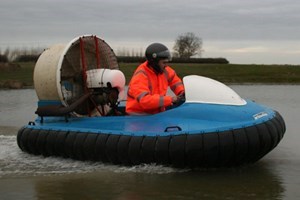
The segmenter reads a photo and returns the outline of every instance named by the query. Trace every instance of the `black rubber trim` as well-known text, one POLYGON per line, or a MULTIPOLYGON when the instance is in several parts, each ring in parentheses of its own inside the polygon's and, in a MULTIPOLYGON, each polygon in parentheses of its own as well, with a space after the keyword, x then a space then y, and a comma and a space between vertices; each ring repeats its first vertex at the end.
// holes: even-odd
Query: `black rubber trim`
POLYGON ((133 135, 129 143, 128 153, 130 161, 133 165, 137 165, 141 163, 142 163, 141 152, 141 145, 144 137, 143 136, 139 136, 133 137, 133 135))
POLYGON ((106 143, 109 136, 109 134, 99 134, 99 136, 97 138, 95 146, 95 157, 97 161, 100 161, 106 163, 104 162, 109 162, 109 160, 106 155, 106 143))
POLYGON ((96 156, 95 149, 97 138, 99 135, 100 134, 90 133, 89 134, 88 133, 85 141, 83 145, 83 150, 84 156, 87 160, 96 161, 96 156))
POLYGON ((36 143, 36 146, 39 154, 42 154, 44 156, 49 156, 46 151, 46 141, 48 134, 51 131, 47 130, 40 130, 36 143))
POLYGON ((124 135, 120 136, 117 146, 117 153, 118 161, 124 165, 131 165, 128 152, 129 148, 129 143, 132 137, 132 136, 131 136, 124 135))
POLYGON ((120 137, 120 135, 114 135, 110 134, 108 138, 106 143, 106 147, 105 149, 106 155, 110 163, 116 164, 120 164, 120 162, 118 158, 118 144, 120 137))

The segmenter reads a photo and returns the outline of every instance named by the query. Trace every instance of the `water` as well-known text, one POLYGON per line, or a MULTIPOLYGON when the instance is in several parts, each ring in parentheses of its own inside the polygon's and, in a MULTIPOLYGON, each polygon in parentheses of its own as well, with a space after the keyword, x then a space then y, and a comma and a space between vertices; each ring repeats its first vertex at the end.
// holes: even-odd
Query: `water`
POLYGON ((270 199, 300 199, 300 150, 299 146, 300 138, 299 134, 300 110, 300 86, 286 85, 233 85, 232 88, 245 98, 252 99, 258 102, 269 106, 280 112, 286 121, 287 131, 281 143, 270 153, 257 163, 239 168, 219 169, 202 169, 194 170, 184 169, 180 170, 168 167, 153 165, 143 165, 128 167, 110 165, 99 163, 74 161, 69 159, 55 158, 45 158, 41 156, 34 156, 24 153, 17 147, 15 135, 19 128, 34 119, 37 98, 33 89, 22 90, 0 90, 0 199, 136 199, 270 199))

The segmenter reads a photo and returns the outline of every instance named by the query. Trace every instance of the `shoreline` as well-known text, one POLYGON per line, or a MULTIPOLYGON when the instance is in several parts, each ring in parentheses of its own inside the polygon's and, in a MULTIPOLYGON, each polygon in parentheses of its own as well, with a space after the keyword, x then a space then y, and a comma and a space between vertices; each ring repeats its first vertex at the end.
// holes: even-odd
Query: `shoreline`
MULTIPOLYGON (((255 85, 253 86, 264 85, 285 85, 289 86, 290 85, 299 86, 300 84, 300 83, 280 83, 274 82, 270 83, 258 82, 224 82, 220 82, 222 83, 229 86, 232 85, 243 85, 248 86, 255 85)), ((27 86, 23 86, 18 88, 12 87, 4 87, 0 86, 0 91, 7 90, 15 90, 30 89, 34 89, 34 87, 33 85, 29 85, 27 86)), ((126 86, 128 86, 127 84, 126 86)))
MULTIPOLYGON (((227 85, 300 85, 300 65, 295 66, 287 65, 257 65, 235 64, 208 64, 186 63, 171 63, 170 65, 176 72, 178 76, 182 78, 188 75, 200 75, 206 77, 211 78, 227 85)), ((0 67, 0 90, 7 89, 30 89, 34 88, 33 78, 35 62, 20 62, 18 63, 13 63, 2 69, 0 67)), ((126 84, 128 84, 139 63, 119 63, 120 70, 122 71, 126 79, 126 84)))

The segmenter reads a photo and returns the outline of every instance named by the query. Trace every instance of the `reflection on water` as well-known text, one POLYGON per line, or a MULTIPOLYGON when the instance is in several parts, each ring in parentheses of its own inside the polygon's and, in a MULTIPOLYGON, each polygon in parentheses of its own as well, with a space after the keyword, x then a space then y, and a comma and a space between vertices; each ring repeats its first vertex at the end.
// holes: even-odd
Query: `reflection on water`
POLYGON ((90 174, 60 177, 50 179, 42 178, 36 180, 35 189, 38 197, 42 199, 57 199, 61 198, 68 199, 83 199, 87 197, 92 199, 96 197, 103 199, 155 199, 159 196, 159 199, 220 199, 221 196, 224 199, 280 199, 284 190, 282 186, 281 181, 262 165, 258 166, 241 169, 198 171, 191 171, 183 173, 154 174, 126 172, 128 173, 111 173, 101 172, 90 174))
POLYGON ((19 128, 35 118, 34 112, 36 108, 36 96, 34 90, 24 90, 0 91, 0 199, 136 199, 299 199, 300 169, 299 124, 300 118, 300 86, 261 85, 247 86, 235 85, 231 87, 244 98, 251 99, 274 108, 279 111, 286 121, 287 131, 281 143, 258 163, 240 168, 207 170, 203 169, 193 170, 181 170, 163 166, 145 165, 130 167, 117 166, 98 163, 76 161, 58 158, 45 158, 41 156, 34 156, 24 153, 17 147, 15 134, 19 128))

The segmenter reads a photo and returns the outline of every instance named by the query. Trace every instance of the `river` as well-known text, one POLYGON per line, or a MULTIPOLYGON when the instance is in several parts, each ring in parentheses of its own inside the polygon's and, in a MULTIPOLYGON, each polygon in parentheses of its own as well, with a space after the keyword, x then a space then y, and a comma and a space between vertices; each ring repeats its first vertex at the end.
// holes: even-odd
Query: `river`
POLYGON ((127 200, 162 199, 300 199, 300 136, 299 132, 300 126, 300 86, 294 85, 232 85, 231 87, 244 98, 254 100, 259 103, 267 105, 279 111, 286 122, 287 130, 283 139, 276 148, 257 163, 237 168, 215 169, 200 169, 196 170, 180 169, 155 165, 143 165, 128 167, 88 162, 83 162, 59 158, 45 158, 41 156, 34 156, 21 152, 16 143, 16 134, 19 128, 35 118, 34 113, 37 99, 34 89, 14 90, 0 90, 0 199, 68 199, 72 200, 79 199, 110 199, 127 200))

